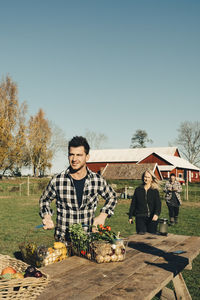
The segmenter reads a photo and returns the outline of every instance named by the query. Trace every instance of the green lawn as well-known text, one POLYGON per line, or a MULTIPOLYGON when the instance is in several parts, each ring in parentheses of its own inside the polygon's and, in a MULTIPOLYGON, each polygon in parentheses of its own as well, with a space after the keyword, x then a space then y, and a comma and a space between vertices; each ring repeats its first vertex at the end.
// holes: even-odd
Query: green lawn
MULTIPOLYGON (((36 225, 41 224, 41 220, 38 213, 38 204, 39 194, 36 196, 24 197, 14 196, 10 197, 2 196, 0 198, 0 217, 1 221, 0 232, 0 253, 14 257, 19 250, 19 244, 25 240, 34 241, 41 245, 42 244, 53 244, 53 231, 35 230, 36 225)), ((190 205, 185 205, 185 201, 183 205, 180 209, 180 213, 179 224, 169 228, 169 233, 200 236, 199 223, 200 225, 200 208, 199 203, 190 203, 190 205)), ((108 219, 107 220, 107 225, 109 224, 115 232, 120 231, 122 236, 126 237, 134 233, 135 233, 135 225, 129 225, 127 212, 128 213, 130 202, 132 200, 119 200, 118 204, 115 211, 115 215, 108 219)), ((200 255, 193 261, 193 270, 182 272, 193 300, 199 299, 200 287, 200 255)), ((166 205, 164 201, 162 201, 162 212, 161 217, 168 217, 168 213, 166 205)), ((101 201, 97 211, 98 212, 102 204, 101 201)))

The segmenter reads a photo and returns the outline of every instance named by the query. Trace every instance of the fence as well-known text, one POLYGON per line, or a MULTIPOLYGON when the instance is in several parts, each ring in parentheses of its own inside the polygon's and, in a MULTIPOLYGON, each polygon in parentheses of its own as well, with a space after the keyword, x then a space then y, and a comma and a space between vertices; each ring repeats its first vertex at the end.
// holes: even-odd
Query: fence
MULTIPOLYGON (((130 199, 132 196, 136 187, 142 183, 141 181, 131 181, 125 180, 117 181, 113 181, 109 180, 112 186, 117 193, 117 196, 122 199, 130 199)), ((194 202, 200 202, 200 183, 189 183, 188 187, 188 191, 187 192, 187 187, 186 185, 182 185, 182 189, 181 198, 183 201, 194 202)), ((164 180, 161 184, 160 191, 160 196, 163 201, 165 199, 165 195, 163 191, 165 183, 164 180)))
MULTIPOLYGON (((41 194, 49 182, 50 178, 41 178, 25 177, 20 178, 4 179, 0 180, 0 196, 22 196, 37 195, 41 194)), ((109 182, 113 187, 116 192, 118 197, 124 199, 130 199, 132 196, 136 187, 141 184, 141 181, 122 181, 124 180, 117 181, 113 181, 115 180, 109 182)), ((194 184, 189 183, 188 188, 188 201, 187 198, 187 189, 186 185, 182 185, 182 189, 181 197, 183 201, 196 202, 200 202, 200 183, 192 183, 194 184)), ((160 196, 163 201, 165 197, 163 190, 165 182, 161 183, 160 196)))
POLYGON ((5 196, 27 196, 40 194, 45 188, 48 183, 49 179, 50 178, 37 178, 23 177, 21 178, 16 178, 2 179, 0 182, 0 197, 5 196))

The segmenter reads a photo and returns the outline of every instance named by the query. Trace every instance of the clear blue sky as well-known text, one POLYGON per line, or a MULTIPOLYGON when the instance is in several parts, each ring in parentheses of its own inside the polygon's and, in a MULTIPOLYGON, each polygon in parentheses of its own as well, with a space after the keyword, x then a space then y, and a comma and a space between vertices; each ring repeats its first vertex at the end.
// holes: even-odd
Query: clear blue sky
MULTIPOLYGON (((29 115, 35 115, 41 107, 44 110, 47 118, 57 124, 65 133, 67 138, 77 135, 83 135, 86 129, 99 133, 103 133, 109 138, 105 148, 129 148, 132 136, 137 129, 144 129, 154 142, 151 146, 166 146, 177 137, 177 129, 183 121, 198 121, 200 114, 200 0, 187 0, 97 0, 0 0, 0 80, 8 74, 18 85, 20 102, 26 101, 29 109, 29 115)), ((63 168, 66 158, 58 157, 53 169, 57 171, 63 168)))

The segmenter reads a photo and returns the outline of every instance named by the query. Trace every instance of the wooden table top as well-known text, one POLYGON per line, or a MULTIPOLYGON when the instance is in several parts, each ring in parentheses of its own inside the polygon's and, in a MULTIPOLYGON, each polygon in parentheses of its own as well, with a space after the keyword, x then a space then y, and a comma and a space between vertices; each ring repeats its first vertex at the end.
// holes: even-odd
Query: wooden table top
POLYGON ((192 260, 200 253, 200 237, 192 236, 187 236, 168 234, 168 236, 146 234, 144 235, 134 235, 130 236, 125 259, 123 262, 115 262, 98 264, 83 258, 74 256, 60 262, 41 268, 41 270, 50 276, 50 282, 46 288, 36 300, 61 300, 66 299, 81 300, 102 299, 100 300, 115 299, 151 299, 178 274, 186 267, 191 267, 192 260), (174 254, 178 250, 184 250, 183 254, 174 254))

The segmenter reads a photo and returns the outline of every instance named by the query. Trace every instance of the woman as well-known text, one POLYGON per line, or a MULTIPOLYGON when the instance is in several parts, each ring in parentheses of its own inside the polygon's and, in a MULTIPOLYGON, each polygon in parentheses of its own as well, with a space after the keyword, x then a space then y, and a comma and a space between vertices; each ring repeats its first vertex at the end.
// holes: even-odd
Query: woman
POLYGON ((166 184, 164 189, 166 202, 168 209, 170 220, 170 225, 173 225, 178 223, 179 207, 181 204, 181 198, 180 193, 182 192, 182 188, 180 183, 176 180, 176 175, 173 173, 170 174, 170 179, 166 184))
POLYGON ((129 212, 129 223, 132 225, 133 221, 132 217, 135 216, 136 226, 136 230, 138 234, 144 234, 147 232, 155 234, 157 232, 158 218, 160 214, 161 210, 161 204, 159 192, 159 188, 158 181, 152 171, 148 169, 143 173, 142 178, 143 184, 135 189, 135 190, 130 207, 129 212))

